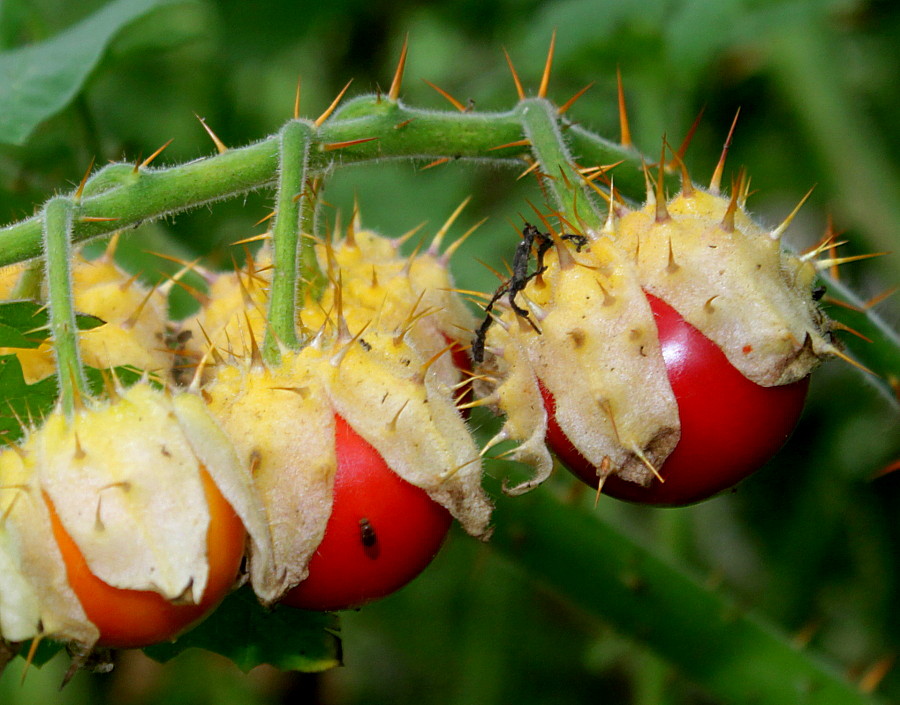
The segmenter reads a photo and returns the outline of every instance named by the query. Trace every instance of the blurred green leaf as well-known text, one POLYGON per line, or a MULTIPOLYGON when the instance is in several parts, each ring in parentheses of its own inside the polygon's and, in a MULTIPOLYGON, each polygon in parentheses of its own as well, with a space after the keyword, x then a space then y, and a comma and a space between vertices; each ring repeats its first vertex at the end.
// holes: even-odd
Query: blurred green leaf
MULTIPOLYGON (((0 347, 34 349, 47 340, 45 333, 49 333, 48 311, 46 305, 30 301, 12 301, 0 303, 0 347)), ((95 316, 83 314, 78 314, 76 318, 79 330, 89 330, 106 324, 103 320, 95 316)))
POLYGON ((48 40, 0 53, 0 143, 22 145, 40 123, 60 111, 76 96, 114 38, 125 26, 159 7, 177 0, 116 0, 72 27, 48 40))
POLYGON ((283 670, 317 672, 341 665, 342 655, 338 618, 335 614, 311 612, 284 607, 268 610, 262 607, 249 587, 244 587, 230 595, 209 618, 171 644, 161 644, 146 648, 145 653, 157 660, 165 662, 191 647, 202 648, 228 657, 240 668, 246 672, 261 664, 269 664, 283 670))
POLYGON ((15 355, 5 355, 0 358, 0 393, 4 402, 0 407, 0 437, 5 442, 14 442, 23 435, 22 424, 28 424, 30 420, 42 418, 52 407, 56 400, 58 393, 55 375, 28 386, 24 379, 20 362, 15 355))

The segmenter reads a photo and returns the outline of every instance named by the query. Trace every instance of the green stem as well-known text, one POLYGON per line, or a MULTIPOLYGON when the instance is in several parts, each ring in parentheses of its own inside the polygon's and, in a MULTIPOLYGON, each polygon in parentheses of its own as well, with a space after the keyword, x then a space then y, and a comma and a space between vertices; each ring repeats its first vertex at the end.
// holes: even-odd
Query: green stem
POLYGON ((560 502, 545 488, 514 498, 503 497, 498 481, 487 478, 493 496, 499 497, 493 518, 495 529, 490 546, 512 557, 517 564, 576 605, 643 643, 722 702, 734 705, 872 705, 885 702, 878 697, 866 695, 844 679, 838 671, 807 650, 796 647, 787 634, 727 596, 721 594, 593 513, 560 502))
POLYGON ((296 314, 298 295, 298 265, 301 236, 301 201, 309 200, 307 185, 310 143, 315 128, 307 122, 293 121, 286 124, 279 136, 279 175, 276 199, 276 211, 272 234, 274 245, 274 271, 267 319, 268 323, 263 352, 266 361, 271 364, 277 364, 280 358, 279 345, 296 350, 300 345, 296 330, 296 314))
POLYGON ((71 260, 71 234, 73 227, 73 203, 65 197, 55 197, 48 202, 44 209, 44 235, 50 328, 55 352, 60 392, 60 403, 65 414, 71 416, 80 397, 87 397, 89 393, 78 351, 78 331, 74 309, 70 266, 71 260))
MULTIPOLYGON (((522 125, 519 113, 453 113, 421 110, 367 96, 349 102, 339 114, 320 127, 311 146, 309 169, 320 174, 333 167, 389 159, 465 159, 522 170, 525 148, 502 146, 522 140, 522 125), (369 138, 368 142, 345 145, 351 141, 369 138)), ((79 242, 195 207, 273 185, 278 177, 279 135, 187 164, 157 169, 142 168, 136 171, 132 164, 111 164, 94 175, 86 185, 80 211, 87 217, 116 217, 114 221, 83 221, 75 224, 72 242, 79 242)), ((580 129, 570 129, 574 149, 584 164, 607 164, 625 159, 631 163, 617 168, 616 183, 625 193, 632 186, 637 194, 643 191, 643 179, 634 150, 627 150, 580 129)), ((0 229, 0 266, 40 256, 41 215, 0 229)))
MULTIPOLYGON (((321 297, 327 280, 320 267, 315 248, 318 216, 320 202, 319 192, 323 187, 323 180, 321 176, 311 180, 311 185, 301 202, 300 223, 301 239, 299 245, 300 249, 299 258, 299 275, 307 298, 317 302, 321 297)), ((298 303, 302 306, 304 302, 301 297, 298 303)))
POLYGON ((818 276, 825 282, 829 297, 846 303, 853 308, 830 304, 826 309, 828 317, 847 326, 863 336, 862 338, 849 333, 840 335, 841 331, 837 329, 843 348, 859 362, 876 374, 865 374, 865 378, 879 389, 895 410, 900 407, 900 335, 860 297, 844 283, 823 273, 818 276))
POLYGON ((585 227, 598 231, 602 228, 603 220, 593 200, 589 195, 582 178, 574 167, 572 157, 562 135, 555 106, 545 99, 529 98, 520 103, 517 111, 521 118, 524 132, 530 143, 534 155, 541 165, 542 179, 545 189, 551 193, 560 212, 572 227, 585 227))

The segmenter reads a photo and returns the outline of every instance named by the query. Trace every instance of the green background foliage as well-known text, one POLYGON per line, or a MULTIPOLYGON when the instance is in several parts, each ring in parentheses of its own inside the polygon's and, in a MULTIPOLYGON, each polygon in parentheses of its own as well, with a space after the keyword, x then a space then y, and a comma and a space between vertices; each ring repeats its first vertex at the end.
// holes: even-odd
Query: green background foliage
MULTIPOLYGON (((201 115, 227 145, 242 146, 276 130, 291 115, 297 78, 302 77, 302 114, 316 117, 351 77, 351 95, 388 87, 405 35, 409 36, 409 63, 402 98, 419 107, 449 108, 424 78, 481 110, 508 109, 517 98, 500 47, 506 46, 531 94, 536 90, 552 30, 559 35, 549 95, 560 104, 590 81, 597 82, 568 114, 606 137, 616 137, 615 68, 622 69, 637 146, 656 155, 662 133, 677 144, 703 106, 706 113, 685 161, 698 183, 708 180, 735 111, 742 111, 728 164, 748 167, 756 191, 749 206, 766 224, 778 223, 814 183, 818 186, 789 232, 788 242, 801 249, 820 239, 828 213, 848 241, 844 255, 898 249, 900 226, 900 142, 896 47, 900 32, 900 8, 885 0, 619 0, 400 2, 346 0, 312 3, 277 0, 202 2, 7 0, 0 4, 0 223, 27 217, 52 194, 75 187, 91 160, 136 160, 175 138, 157 163, 185 162, 215 151, 194 115, 201 115), (18 80, 28 65, 27 92, 18 80)), ((341 618, 345 666, 318 675, 282 673, 264 665, 245 675, 227 659, 191 648, 162 666, 139 653, 124 654, 110 675, 79 674, 65 691, 55 692, 66 663, 58 656, 19 684, 20 661, 0 679, 0 703, 238 703, 316 702, 339 705, 362 703, 609 703, 613 705, 704 705, 720 702, 708 693, 718 654, 698 652, 693 669, 674 665, 645 647, 646 635, 573 597, 615 593, 582 564, 572 562, 565 585, 548 578, 538 549, 524 559, 503 531, 492 548, 455 533, 430 569, 401 593, 341 618)), ((576 517, 599 515, 621 535, 650 546, 677 569, 699 577, 711 594, 725 593, 736 616, 750 611, 796 637, 796 649, 858 680, 874 665, 900 651, 898 615, 900 474, 877 475, 900 456, 897 407, 848 366, 831 362, 814 377, 810 403, 792 440, 775 460, 729 495, 683 510, 652 510, 589 497, 561 473, 537 492, 552 494, 576 517)), ((461 288, 494 289, 497 280, 477 259, 501 269, 535 186, 499 169, 454 163, 422 171, 422 164, 404 162, 340 169, 326 186, 327 220, 348 216, 357 197, 365 226, 397 236, 424 221, 431 234, 467 195, 474 197, 451 236, 488 215, 490 220, 460 249, 453 266, 461 288)), ((261 232, 273 195, 259 192, 143 227, 126 238, 118 253, 123 263, 152 282, 170 265, 149 252, 164 252, 226 269, 241 252, 229 244, 261 232)), ((897 254, 843 268, 842 279, 867 300, 897 283, 897 254)), ((579 520, 546 529, 554 542, 591 545, 591 523, 579 520)), ((900 701, 900 674, 890 670, 877 690, 889 701, 900 701)), ((889 297, 876 310, 896 328, 900 307, 889 297)), ((182 292, 173 298, 174 311, 188 312, 192 300, 182 292)), ((556 563, 552 541, 540 541, 546 566, 556 563)), ((516 471, 509 464, 495 463, 493 476, 516 471)), ((485 415, 474 416, 479 427, 494 423, 485 415)), ((818 702, 799 692, 797 702, 818 702)))

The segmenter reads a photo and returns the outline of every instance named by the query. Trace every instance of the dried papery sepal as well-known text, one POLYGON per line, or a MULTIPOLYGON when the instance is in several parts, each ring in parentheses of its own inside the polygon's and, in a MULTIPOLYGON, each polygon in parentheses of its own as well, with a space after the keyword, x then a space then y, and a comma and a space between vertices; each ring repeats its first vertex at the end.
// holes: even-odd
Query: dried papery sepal
POLYGON ((100 634, 87 617, 68 581, 63 557, 52 534, 49 511, 44 501, 30 442, 23 448, 8 448, 0 453, 0 576, 0 638, 13 642, 45 637, 76 642, 89 649, 97 640, 100 634))
POLYGON ((431 498, 446 507, 472 534, 485 535, 491 508, 480 487, 480 464, 477 450, 449 392, 432 375, 420 373, 426 361, 406 343, 376 329, 358 330, 348 338, 336 332, 343 326, 335 325, 330 333, 322 332, 314 343, 297 352, 283 352, 280 365, 267 369, 245 364, 220 368, 205 391, 210 408, 233 439, 242 462, 253 468, 254 480, 266 508, 274 549, 274 568, 257 564, 251 548, 250 572, 255 591, 266 604, 274 601, 306 577, 309 560, 322 539, 331 510, 332 487, 337 466, 333 418, 337 414, 381 454, 388 466, 406 481, 425 490, 431 498))
POLYGON ((501 351, 489 356, 483 369, 502 382, 487 393, 496 395, 498 408, 507 416, 501 437, 523 442, 512 457, 535 465, 535 478, 511 490, 520 493, 546 478, 552 466, 542 446, 547 432, 547 414, 542 400, 541 385, 556 401, 556 421, 582 455, 599 467, 605 461, 611 471, 641 483, 653 477, 650 467, 660 464, 678 441, 677 407, 665 374, 651 313, 628 259, 604 236, 582 244, 578 252, 564 244, 568 266, 561 266, 556 248, 545 248, 540 287, 536 277, 529 280, 521 293, 545 312, 539 327, 521 324, 525 318, 511 303, 500 316, 505 325, 489 327, 485 348, 501 351))
POLYGON ((250 471, 264 508, 272 549, 271 563, 251 545, 249 553, 249 571, 254 589, 262 601, 268 604, 276 601, 290 588, 306 577, 308 560, 321 540, 330 511, 330 496, 336 464, 334 446, 333 415, 325 400, 321 384, 306 363, 314 349, 308 348, 299 353, 285 353, 279 366, 271 368, 243 364, 223 366, 217 370, 205 393, 211 412, 230 436, 242 465, 250 471))
POLYGON ((753 381, 764 386, 786 384, 805 377, 829 350, 827 323, 810 295, 816 271, 812 264, 785 250, 733 200, 696 187, 690 195, 679 194, 666 205, 671 218, 663 223, 655 222, 649 205, 620 218, 612 237, 623 250, 634 253, 641 286, 676 309, 682 317, 722 348, 732 365, 753 381), (715 298, 712 310, 706 303, 715 298), (674 257, 678 268, 669 266, 674 257))
POLYGON ((205 409, 200 399, 186 392, 169 394, 141 381, 110 402, 92 402, 68 417, 55 411, 30 438, 40 485, 63 527, 84 557, 92 574, 117 589, 156 591, 167 600, 196 605, 203 596, 208 577, 207 534, 210 517, 199 473, 206 470, 260 547, 265 547, 267 539, 259 501, 255 497, 247 471, 238 462, 227 437, 205 409))

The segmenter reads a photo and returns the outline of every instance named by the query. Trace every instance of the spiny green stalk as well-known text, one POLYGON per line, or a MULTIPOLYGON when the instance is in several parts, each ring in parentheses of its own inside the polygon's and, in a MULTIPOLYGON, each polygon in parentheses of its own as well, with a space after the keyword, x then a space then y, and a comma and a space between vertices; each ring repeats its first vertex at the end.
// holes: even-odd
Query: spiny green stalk
POLYGON ((583 180, 573 165, 573 160, 561 133, 556 109, 549 101, 539 98, 530 98, 522 101, 516 110, 521 118, 524 132, 542 172, 539 176, 545 189, 551 193, 561 214, 574 229, 582 224, 599 232, 603 224, 603 218, 583 185, 583 180))
MULTIPOLYGON (((318 218, 320 201, 316 193, 311 193, 308 198, 304 198, 301 203, 300 223, 301 235, 299 261, 299 275, 307 296, 312 300, 319 300, 324 290, 327 280, 320 268, 315 248, 318 218)), ((314 190, 321 188, 321 181, 315 179, 309 187, 314 190)))
POLYGON ((296 315, 298 295, 302 280, 298 278, 299 249, 301 238, 301 214, 303 207, 301 202, 310 200, 311 196, 308 192, 308 168, 311 139, 315 129, 313 125, 300 120, 287 123, 279 135, 279 175, 274 223, 272 233, 274 245, 274 269, 269 307, 267 318, 268 323, 263 352, 266 361, 270 364, 277 364, 280 358, 279 345, 296 350, 300 345, 296 330, 296 315))
MULTIPOLYGON (((517 110, 503 113, 443 112, 423 110, 365 95, 347 104, 319 128, 310 146, 309 169, 319 174, 333 167, 389 159, 463 159, 504 166, 521 171, 528 148, 512 146, 495 149, 522 140, 522 122, 517 110)), ((73 242, 80 242, 209 203, 274 185, 278 174, 279 135, 190 163, 164 168, 137 168, 130 164, 112 164, 97 172, 86 184, 80 209, 84 215, 97 218, 114 217, 113 221, 91 221, 74 223, 73 242)), ((617 172, 616 183, 623 189, 642 189, 643 182, 637 153, 605 140, 580 128, 569 128, 573 149, 584 165, 608 164, 626 159, 617 172)), ((36 257, 40 252, 42 214, 0 229, 0 266, 36 257)))
POLYGON ((73 228, 74 204, 66 197, 55 197, 48 202, 43 212, 46 271, 49 293, 49 320, 58 373, 60 392, 60 403, 65 414, 70 415, 74 412, 77 400, 88 395, 88 389, 78 350, 78 332, 73 301, 71 274, 71 233, 73 228))

